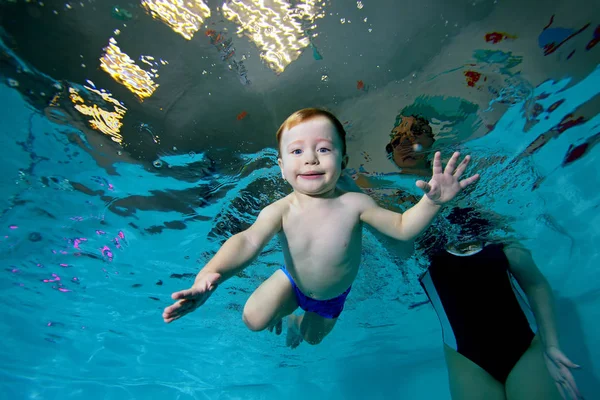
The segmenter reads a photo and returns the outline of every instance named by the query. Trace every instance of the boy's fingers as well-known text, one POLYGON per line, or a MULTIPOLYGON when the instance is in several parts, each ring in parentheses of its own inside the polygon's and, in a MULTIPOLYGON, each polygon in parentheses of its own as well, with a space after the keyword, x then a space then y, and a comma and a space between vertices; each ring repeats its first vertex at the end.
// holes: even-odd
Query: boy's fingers
POLYGON ((438 152, 436 152, 434 156, 433 169, 433 174, 442 174, 443 170, 442 171, 441 154, 438 150, 438 152))
POLYGON ((170 321, 174 320, 175 315, 170 313, 163 313, 162 318, 163 316, 163 320, 167 323, 172 322, 170 321))
POLYGON ((475 182, 479 179, 480 175, 478 174, 476 174, 472 176, 461 181, 460 180, 460 185, 461 189, 463 189, 468 186, 475 182))
POLYGON ((182 316, 178 316, 174 317, 166 318, 164 319, 165 323, 170 323, 180 318, 182 316))
POLYGON ((470 160, 470 156, 468 155, 467 155, 458 167, 454 173, 457 179, 458 178, 463 174, 466 169, 468 165, 470 160))
POLYGON ((166 308, 165 308, 164 312, 167 313, 179 312, 187 310, 191 308, 193 308, 195 302, 194 301, 186 300, 180 300, 172 305, 166 308))
POLYGON ((212 286, 213 285, 217 283, 217 282, 221 277, 221 275, 217 273, 214 273, 209 280, 212 286))
POLYGON ((171 314, 177 311, 181 306, 179 302, 177 303, 165 308, 163 314, 171 314))
POLYGON ((186 314, 189 312, 189 306, 181 305, 179 303, 177 304, 169 307, 164 310, 163 315, 163 320, 164 318, 166 323, 169 319, 170 321, 177 319, 186 314))
POLYGON ((416 186, 418 187, 426 193, 429 193, 431 189, 431 186, 427 183, 425 181, 419 180, 416 182, 416 186))
POLYGON ((171 297, 172 297, 173 300, 184 299, 185 299, 189 298, 193 296, 193 290, 191 289, 187 289, 177 292, 173 293, 171 297))
POLYGON ((454 152, 446 167, 445 172, 445 173, 452 174, 453 174, 456 167, 456 164, 460 154, 459 152, 454 152))

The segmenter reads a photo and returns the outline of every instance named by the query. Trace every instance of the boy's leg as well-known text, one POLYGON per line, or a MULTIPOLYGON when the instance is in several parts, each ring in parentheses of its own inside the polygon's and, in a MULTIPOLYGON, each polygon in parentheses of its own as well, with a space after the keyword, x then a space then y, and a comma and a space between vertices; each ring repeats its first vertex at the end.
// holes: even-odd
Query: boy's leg
POLYGON ((292 313, 298 306, 293 288, 289 279, 282 270, 278 270, 257 288, 247 301, 244 308, 243 315, 243 321, 252 331, 260 331, 273 326, 284 317, 292 313))
POLYGON ((310 344, 316 345, 322 341, 324 337, 329 334, 337 322, 337 318, 325 318, 313 312, 306 312, 299 316, 291 315, 288 320, 288 330, 287 345, 293 348, 298 346, 301 341, 303 340, 310 344))

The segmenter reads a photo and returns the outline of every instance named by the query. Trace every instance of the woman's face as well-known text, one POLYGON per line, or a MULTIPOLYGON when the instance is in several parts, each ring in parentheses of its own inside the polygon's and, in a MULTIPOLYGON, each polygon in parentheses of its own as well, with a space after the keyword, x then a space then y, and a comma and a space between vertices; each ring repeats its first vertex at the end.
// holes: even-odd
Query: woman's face
POLYGON ((402 117, 400 124, 392 130, 395 135, 390 144, 392 145, 394 162, 401 168, 406 168, 420 166, 426 160, 428 152, 434 142, 433 134, 421 132, 414 132, 413 127, 415 121, 415 117, 402 117))

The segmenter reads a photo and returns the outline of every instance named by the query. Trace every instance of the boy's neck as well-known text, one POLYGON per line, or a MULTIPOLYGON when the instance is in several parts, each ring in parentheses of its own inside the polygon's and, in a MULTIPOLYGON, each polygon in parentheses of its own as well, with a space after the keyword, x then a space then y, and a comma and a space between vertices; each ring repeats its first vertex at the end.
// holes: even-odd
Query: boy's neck
POLYGON ((307 205, 318 203, 325 201, 330 200, 339 196, 339 191, 335 188, 331 190, 322 194, 312 195, 301 193, 293 190, 294 200, 299 206, 303 207, 307 205))

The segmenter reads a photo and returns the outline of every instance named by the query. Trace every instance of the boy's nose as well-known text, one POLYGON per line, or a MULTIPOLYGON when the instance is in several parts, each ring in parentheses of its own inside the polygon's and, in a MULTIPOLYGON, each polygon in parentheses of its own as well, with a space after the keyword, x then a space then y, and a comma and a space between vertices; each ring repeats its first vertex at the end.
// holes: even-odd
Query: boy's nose
POLYGON ((318 162, 318 158, 315 153, 307 152, 305 154, 305 164, 317 164, 318 162))

